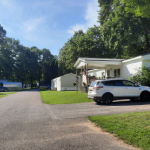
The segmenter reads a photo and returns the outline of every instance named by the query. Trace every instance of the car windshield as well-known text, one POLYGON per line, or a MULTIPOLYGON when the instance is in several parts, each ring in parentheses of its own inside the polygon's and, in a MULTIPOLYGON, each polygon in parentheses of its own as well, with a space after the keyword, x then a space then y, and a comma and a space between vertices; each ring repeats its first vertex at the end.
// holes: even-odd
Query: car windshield
POLYGON ((92 82, 90 86, 90 87, 94 87, 94 86, 96 83, 97 82, 92 82))

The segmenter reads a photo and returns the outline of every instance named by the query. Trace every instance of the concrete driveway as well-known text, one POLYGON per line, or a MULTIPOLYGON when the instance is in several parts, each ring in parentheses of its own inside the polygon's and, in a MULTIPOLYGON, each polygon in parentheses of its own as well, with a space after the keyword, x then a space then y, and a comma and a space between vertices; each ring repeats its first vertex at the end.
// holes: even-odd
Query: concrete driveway
POLYGON ((96 105, 95 102, 89 103, 80 104, 58 105, 51 105, 43 104, 41 100, 40 93, 38 90, 32 90, 30 91, 25 91, 14 94, 6 97, 0 98, 0 150, 27 150, 31 149, 36 150, 75 150, 79 149, 86 150, 132 150, 136 149, 130 146, 129 146, 118 140, 109 134, 102 132, 99 128, 95 127, 92 123, 88 121, 87 117, 91 115, 97 115, 114 114, 127 112, 140 111, 150 111, 150 103, 133 103, 125 101, 117 102, 114 103, 110 106, 100 105, 96 105))

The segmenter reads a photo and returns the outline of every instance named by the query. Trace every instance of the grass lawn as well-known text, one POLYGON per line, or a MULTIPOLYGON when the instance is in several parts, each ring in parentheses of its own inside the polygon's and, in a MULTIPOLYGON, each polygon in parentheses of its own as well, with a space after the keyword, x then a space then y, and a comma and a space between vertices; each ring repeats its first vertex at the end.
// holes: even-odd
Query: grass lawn
POLYGON ((115 115, 97 116, 90 116, 89 119, 97 125, 101 127, 104 131, 107 131, 117 136, 121 139, 122 139, 127 143, 131 145, 139 147, 145 150, 150 150, 150 112, 138 112, 136 113, 131 113, 115 115))
POLYGON ((7 96, 8 95, 0 95, 0 98, 7 96))
POLYGON ((0 98, 7 96, 10 94, 15 94, 17 92, 0 92, 0 98))
POLYGON ((50 104, 66 104, 79 103, 92 102, 94 101, 87 98, 87 94, 84 94, 80 92, 76 93, 76 91, 41 91, 41 95, 43 103, 50 104))
POLYGON ((15 94, 17 92, 0 92, 0 94, 15 94))

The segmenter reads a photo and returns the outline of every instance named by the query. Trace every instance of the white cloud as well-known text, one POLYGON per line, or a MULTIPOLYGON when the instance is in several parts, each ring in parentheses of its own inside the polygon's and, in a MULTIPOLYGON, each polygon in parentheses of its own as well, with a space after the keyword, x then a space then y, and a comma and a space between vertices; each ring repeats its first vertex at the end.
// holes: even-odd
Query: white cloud
POLYGON ((28 32, 30 32, 36 30, 39 25, 44 21, 44 18, 39 18, 37 19, 32 19, 28 20, 23 23, 23 28, 28 32))
POLYGON ((77 25, 70 27, 72 28, 68 30, 68 33, 73 34, 74 34, 74 32, 79 30, 83 30, 83 32, 86 32, 86 28, 87 29, 85 25, 79 24, 75 24, 77 25))
POLYGON ((97 23, 98 17, 98 12, 100 8, 99 9, 97 0, 91 0, 87 5, 87 7, 85 13, 84 18, 86 21, 86 23, 84 24, 77 24, 73 26, 71 26, 69 30, 67 32, 71 34, 74 34, 75 31, 82 30, 83 30, 85 33, 87 29, 95 25, 99 25, 98 21, 97 23))

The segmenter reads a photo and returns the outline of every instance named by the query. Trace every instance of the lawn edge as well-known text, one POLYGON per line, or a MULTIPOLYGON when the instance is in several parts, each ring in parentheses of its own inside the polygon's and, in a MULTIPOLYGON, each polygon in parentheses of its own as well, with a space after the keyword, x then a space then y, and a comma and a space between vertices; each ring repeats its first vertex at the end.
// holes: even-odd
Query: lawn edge
MULTIPOLYGON (((99 134, 101 131, 101 133, 110 135, 112 137, 118 142, 122 145, 127 146, 125 147, 136 148, 138 150, 143 150, 143 149, 136 146, 137 145, 128 144, 128 142, 126 140, 122 139, 116 134, 111 133, 108 131, 107 130, 107 129, 100 126, 94 122, 92 122, 89 118, 89 117, 93 117, 92 116, 88 116, 88 120, 96 129, 97 130, 99 130, 99 134)), ((105 116, 103 115, 97 115, 100 116, 105 116)))

